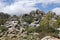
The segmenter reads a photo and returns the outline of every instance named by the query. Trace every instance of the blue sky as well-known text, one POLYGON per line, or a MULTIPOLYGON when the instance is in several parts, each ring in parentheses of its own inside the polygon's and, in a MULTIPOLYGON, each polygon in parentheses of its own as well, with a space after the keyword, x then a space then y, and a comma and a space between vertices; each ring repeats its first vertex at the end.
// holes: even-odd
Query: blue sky
POLYGON ((3 2, 4 2, 10 5, 10 4, 14 2, 13 0, 3 0, 3 2))
POLYGON ((41 4, 37 4, 36 7, 37 7, 43 11, 46 12, 50 11, 55 8, 58 7, 60 7, 60 4, 52 4, 48 5, 45 7, 44 8, 41 4))
POLYGON ((40 9, 41 10, 45 12, 52 11, 56 13, 56 14, 60 14, 60 0, 0 0, 0 12, 3 12, 11 14, 19 14, 28 13, 32 10, 40 9))

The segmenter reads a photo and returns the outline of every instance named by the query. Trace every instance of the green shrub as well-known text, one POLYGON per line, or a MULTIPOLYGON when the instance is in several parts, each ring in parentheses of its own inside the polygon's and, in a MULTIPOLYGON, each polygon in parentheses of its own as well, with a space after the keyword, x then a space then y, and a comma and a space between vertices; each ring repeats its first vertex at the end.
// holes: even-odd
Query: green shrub
POLYGON ((3 33, 3 31, 7 31, 7 28, 4 26, 0 26, 0 29, 3 33))

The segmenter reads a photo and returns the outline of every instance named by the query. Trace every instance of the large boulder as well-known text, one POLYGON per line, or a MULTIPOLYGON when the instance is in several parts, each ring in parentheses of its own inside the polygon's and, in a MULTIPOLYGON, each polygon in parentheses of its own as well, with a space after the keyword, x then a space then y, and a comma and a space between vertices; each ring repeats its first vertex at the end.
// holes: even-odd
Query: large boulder
POLYGON ((60 40, 60 39, 50 36, 47 36, 41 39, 42 40, 60 40))

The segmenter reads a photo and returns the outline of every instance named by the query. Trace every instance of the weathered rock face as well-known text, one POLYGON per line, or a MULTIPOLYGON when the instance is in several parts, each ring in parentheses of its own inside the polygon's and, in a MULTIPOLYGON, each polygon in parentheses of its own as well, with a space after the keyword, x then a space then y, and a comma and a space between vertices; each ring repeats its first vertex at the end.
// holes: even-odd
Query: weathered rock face
POLYGON ((37 9, 37 10, 34 11, 34 10, 30 12, 30 15, 33 16, 42 15, 46 14, 44 12, 37 9))
MULTIPOLYGON (((34 10, 29 13, 31 14, 24 14, 22 17, 23 21, 22 19, 20 22, 24 23, 24 21, 26 26, 28 24, 29 25, 33 23, 33 25, 35 25, 37 24, 32 22, 39 21, 41 20, 43 15, 44 15, 44 12, 43 12, 39 10, 34 10)), ((39 23, 38 22, 38 24, 39 24, 39 23)), ((23 23, 23 25, 24 25, 24 24, 23 23)))
POLYGON ((37 9, 38 10, 32 11, 30 12, 30 16, 34 18, 34 20, 40 20, 41 18, 45 13, 44 12, 37 9))
POLYGON ((9 28, 10 27, 15 27, 18 23, 18 21, 7 21, 5 24, 5 26, 9 28))
POLYGON ((60 39, 52 37, 53 36, 47 36, 41 39, 42 40, 60 40, 60 39))
POLYGON ((35 21, 33 22, 28 26, 32 27, 36 27, 40 26, 39 23, 39 21, 35 21))

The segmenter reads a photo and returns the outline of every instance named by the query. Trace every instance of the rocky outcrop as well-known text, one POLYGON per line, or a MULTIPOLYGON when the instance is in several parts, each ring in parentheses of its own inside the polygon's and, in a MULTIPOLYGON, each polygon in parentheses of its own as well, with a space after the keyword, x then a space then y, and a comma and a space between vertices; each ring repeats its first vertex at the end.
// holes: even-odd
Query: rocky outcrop
POLYGON ((50 36, 47 36, 41 39, 42 40, 60 40, 60 39, 50 36))

